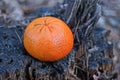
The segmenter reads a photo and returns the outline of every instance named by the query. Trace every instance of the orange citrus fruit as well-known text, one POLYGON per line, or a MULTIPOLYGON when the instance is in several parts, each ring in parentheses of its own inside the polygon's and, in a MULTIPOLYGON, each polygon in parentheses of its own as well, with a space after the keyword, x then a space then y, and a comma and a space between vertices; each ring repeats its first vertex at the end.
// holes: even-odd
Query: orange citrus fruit
POLYGON ((71 50, 73 46, 73 41, 74 41, 72 32, 68 26, 61 20, 57 18, 48 16, 49 17, 44 17, 38 18, 34 20, 29 24, 25 30, 24 35, 24 46, 28 53, 35 58, 40 60, 43 61, 50 62, 57 61, 63 58, 68 55, 68 54, 71 50))

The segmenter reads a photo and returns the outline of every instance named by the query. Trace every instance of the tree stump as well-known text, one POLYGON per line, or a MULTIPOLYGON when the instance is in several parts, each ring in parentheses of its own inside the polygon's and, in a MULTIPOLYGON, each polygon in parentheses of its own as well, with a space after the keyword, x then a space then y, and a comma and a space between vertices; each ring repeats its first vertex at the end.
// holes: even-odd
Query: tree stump
POLYGON ((51 8, 45 7, 38 9, 34 11, 29 15, 25 16, 25 18, 21 21, 12 22, 12 21, 7 25, 5 24, 7 24, 4 20, 0 19, 0 26, 1 24, 0 31, 0 80, 89 80, 95 79, 95 77, 107 79, 106 78, 105 76, 110 76, 107 74, 103 77, 102 74, 106 73, 111 70, 112 66, 112 44, 107 41, 107 36, 109 35, 109 31, 106 31, 105 29, 98 27, 96 27, 96 24, 100 16, 100 8, 99 1, 97 0, 63 0, 65 1, 61 4, 57 4, 55 7, 51 8), (39 61, 28 55, 24 48, 23 43, 23 33, 26 26, 32 19, 42 16, 54 16, 60 18, 66 22, 70 27, 74 34, 74 47, 70 53, 67 57, 57 62, 49 63, 39 61), (10 27, 9 24, 14 25, 10 27), (101 74, 100 76, 99 74, 100 72, 101 74))

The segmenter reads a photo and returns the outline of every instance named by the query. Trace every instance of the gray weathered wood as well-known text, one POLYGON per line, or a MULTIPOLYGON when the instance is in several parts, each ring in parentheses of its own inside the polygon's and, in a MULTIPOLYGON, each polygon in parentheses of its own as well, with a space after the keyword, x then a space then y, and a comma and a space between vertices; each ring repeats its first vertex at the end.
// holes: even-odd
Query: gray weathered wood
POLYGON ((112 44, 109 44, 106 39, 107 31, 101 28, 96 28, 96 24, 100 16, 100 8, 99 1, 97 0, 65 0, 63 4, 59 4, 52 9, 46 7, 38 9, 24 19, 23 22, 19 22, 15 25, 16 27, 9 28, 5 26, 1 27, 0 28, 0 80, 51 80, 68 80, 66 79, 73 80, 88 80, 92 78, 95 73, 98 69, 108 71, 111 69, 112 60, 111 62, 112 52, 112 44), (35 59, 28 55, 24 48, 23 44, 21 43, 23 36, 24 29, 28 23, 26 24, 22 24, 26 21, 30 21, 37 17, 44 16, 46 16, 49 15, 57 17, 62 19, 69 25, 73 32, 74 36, 74 47, 73 49, 67 57, 57 62, 51 63, 47 63, 39 61, 35 59))

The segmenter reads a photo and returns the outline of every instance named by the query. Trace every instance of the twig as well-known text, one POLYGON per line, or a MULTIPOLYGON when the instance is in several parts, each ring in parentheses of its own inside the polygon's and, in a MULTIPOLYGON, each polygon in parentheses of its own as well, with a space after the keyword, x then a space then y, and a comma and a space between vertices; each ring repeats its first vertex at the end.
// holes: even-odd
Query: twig
POLYGON ((79 6, 81 2, 81 0, 78 1, 76 0, 74 3, 73 7, 67 20, 66 23, 69 23, 72 17, 76 15, 73 15, 73 13, 76 14, 75 11, 78 11, 79 6))
POLYGON ((22 42, 22 40, 16 30, 15 31, 15 32, 20 42, 21 44, 22 42))

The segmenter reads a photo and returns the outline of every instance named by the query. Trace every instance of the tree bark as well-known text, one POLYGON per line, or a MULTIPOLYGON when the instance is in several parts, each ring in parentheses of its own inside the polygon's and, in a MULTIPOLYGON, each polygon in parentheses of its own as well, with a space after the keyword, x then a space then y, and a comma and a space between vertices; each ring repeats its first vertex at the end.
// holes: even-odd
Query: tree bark
POLYGON ((24 48, 22 41, 24 29, 27 26, 22 24, 24 22, 20 22, 14 26, 17 26, 15 27, 10 28, 6 27, 0 27, 0 80, 90 80, 95 74, 96 76, 95 71, 101 70, 109 71, 111 68, 112 63, 111 59, 112 55, 112 44, 109 44, 107 40, 107 35, 109 32, 104 29, 100 28, 96 28, 96 24, 100 16, 100 8, 99 1, 97 0, 65 0, 63 4, 59 4, 54 7, 52 9, 44 7, 36 10, 32 14, 27 17, 25 17, 25 20, 30 21, 37 17, 46 16, 51 15, 49 16, 54 16, 60 18, 66 22, 70 27, 73 32, 74 36, 74 47, 73 49, 67 57, 57 62, 49 63, 39 61, 35 59, 28 55, 24 48), (31 16, 35 16, 33 17, 31 19, 31 16))

